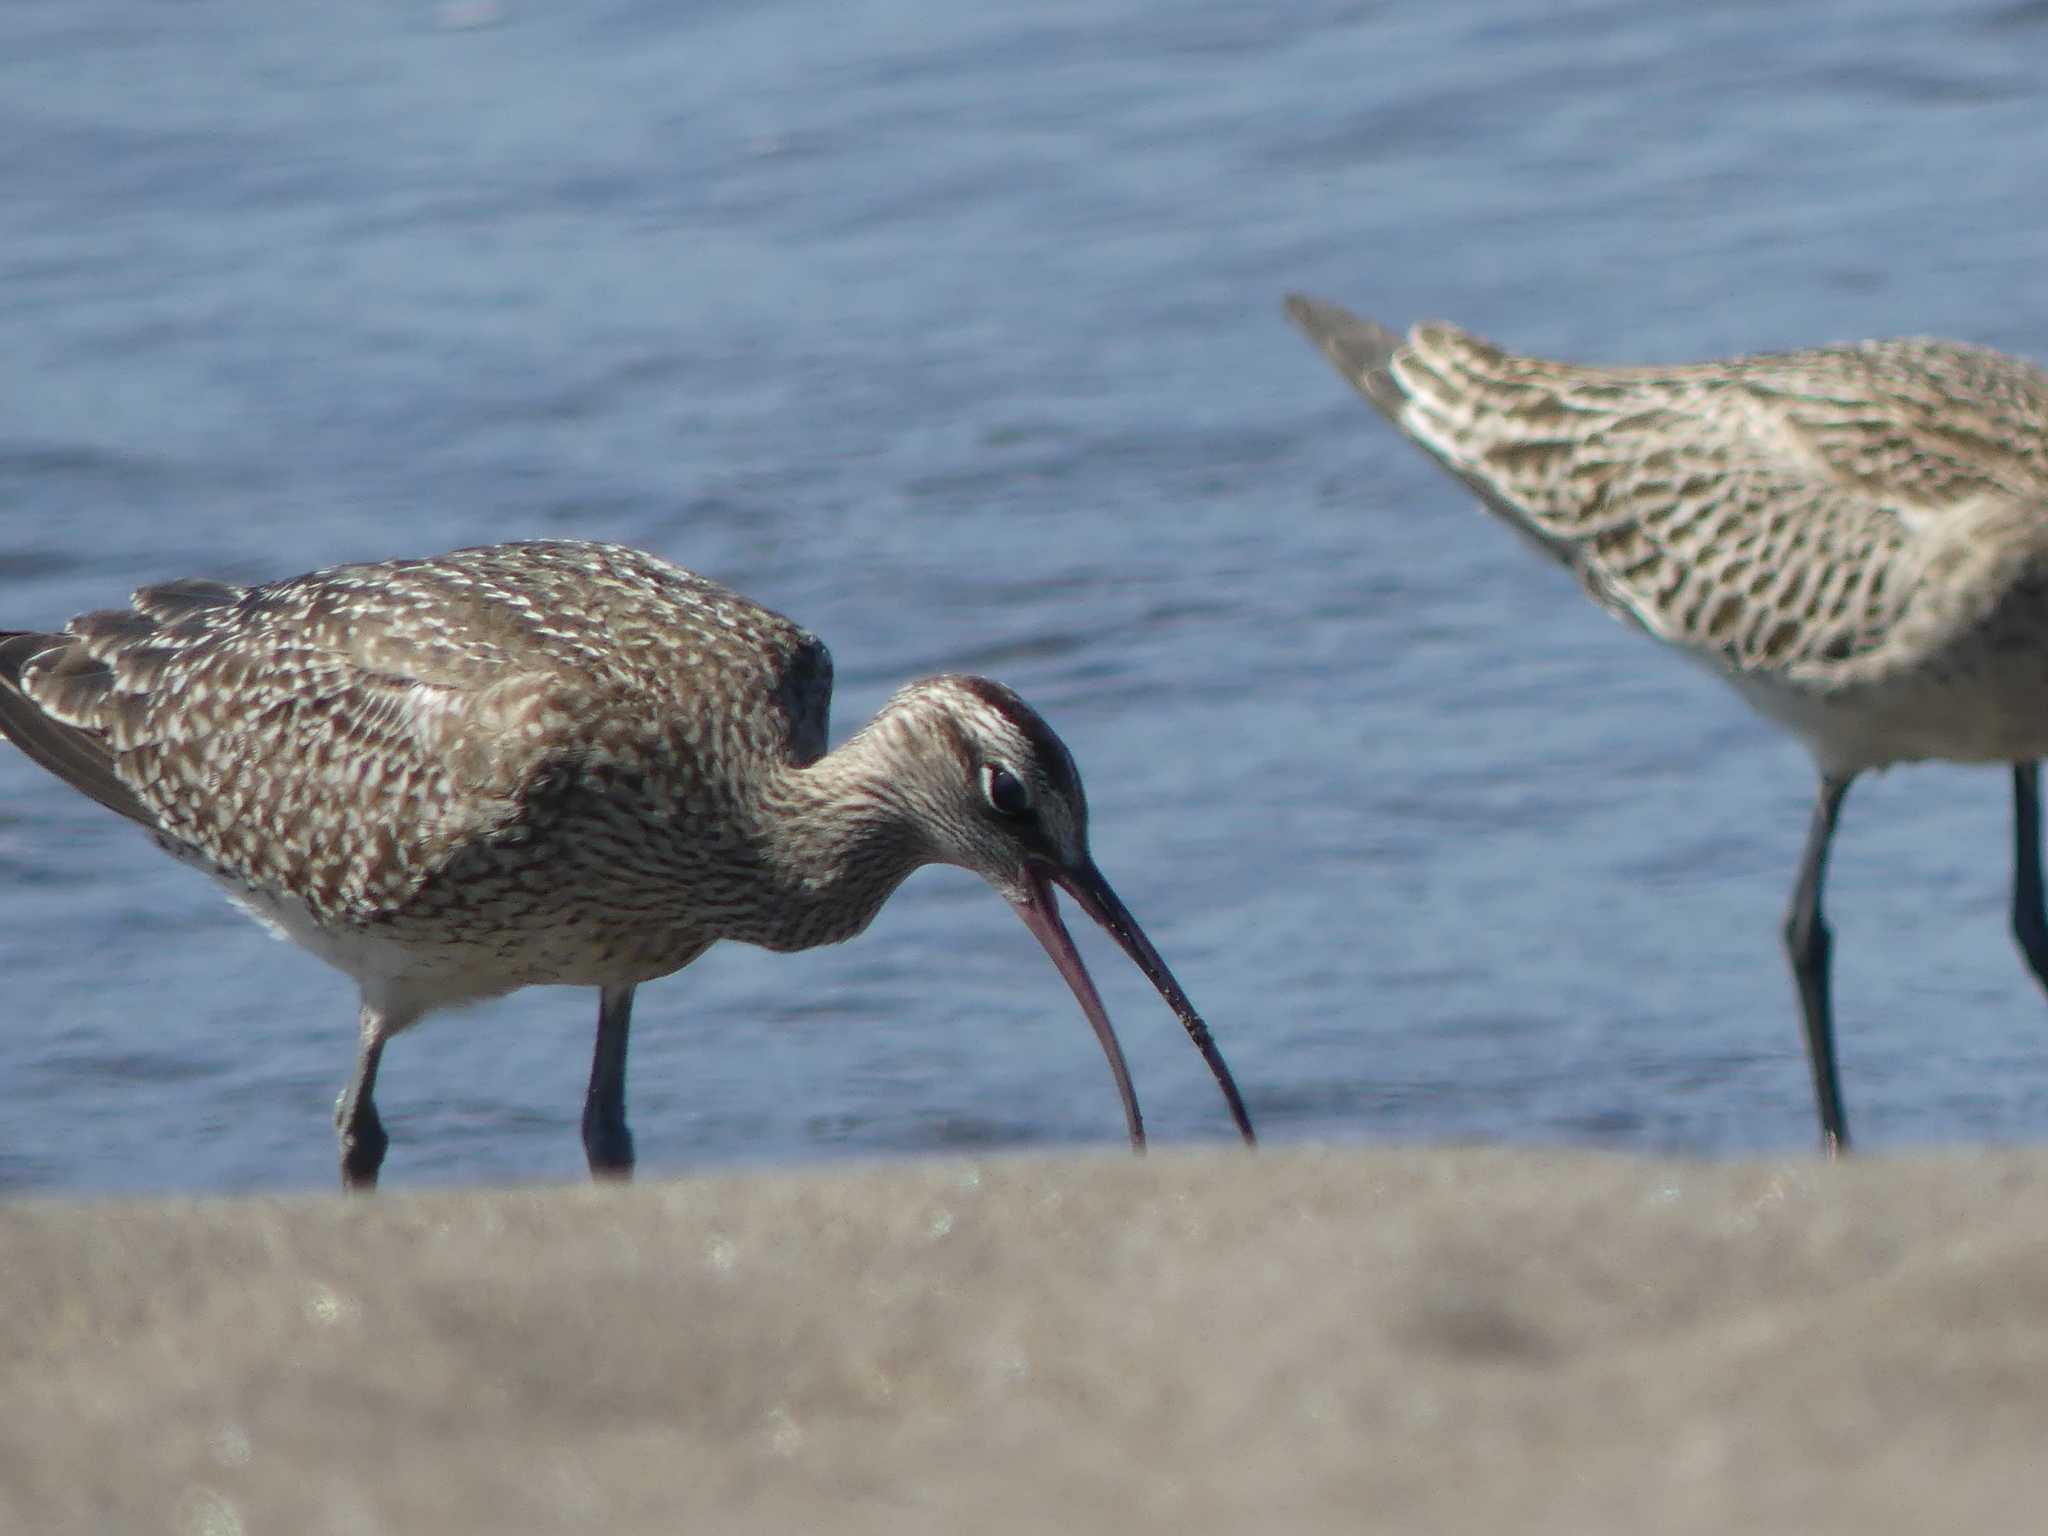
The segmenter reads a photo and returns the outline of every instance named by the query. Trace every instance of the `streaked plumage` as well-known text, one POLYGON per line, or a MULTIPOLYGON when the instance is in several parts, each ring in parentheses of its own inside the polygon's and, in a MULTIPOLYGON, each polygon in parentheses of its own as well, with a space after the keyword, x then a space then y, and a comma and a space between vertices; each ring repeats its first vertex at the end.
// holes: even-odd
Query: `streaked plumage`
POLYGON ((1995 351, 1937 340, 1893 340, 1671 367, 1589 367, 1513 354, 1445 323, 1419 324, 1404 337, 1322 301, 1293 297, 1288 313, 1369 401, 1534 546, 1574 571, 1595 601, 1713 671, 1805 744, 1820 771, 1820 795, 1787 922, 1787 941, 1800 989, 1823 1132, 1830 1146, 1845 1146, 1828 995, 1829 934, 1820 910, 1825 857, 1841 801, 1855 774, 1895 763, 1930 759, 2013 763, 2016 811, 2015 933, 2036 975, 2048 985, 2048 919, 2042 915, 2036 760, 2048 752, 2048 373, 1995 351))
POLYGON ((622 1109, 625 1041, 633 987, 684 966, 721 938, 789 951, 853 937, 915 867, 945 861, 976 869, 1017 907, 1074 987, 1110 1058, 1137 1143, 1143 1134, 1115 1040, 1055 914, 1048 881, 1067 887, 1153 976, 1208 1057, 1248 1140, 1250 1125, 1209 1035, 1086 855, 1086 802, 1069 754, 1043 721, 1006 688, 979 678, 939 677, 905 688, 848 744, 826 752, 832 662, 815 636, 716 583, 626 547, 560 540, 337 568, 251 588, 185 580, 138 591, 130 608, 82 615, 61 632, 0 635, 0 731, 43 767, 144 827, 173 855, 204 868, 256 915, 353 977, 362 991, 364 1055, 340 1109, 345 1180, 372 1184, 384 1145, 369 1096, 383 1042, 433 1009, 547 982, 599 986, 604 999, 584 1137, 594 1171, 623 1172, 633 1160, 622 1109), (998 767, 1021 782, 1029 813, 1000 815, 987 788, 998 767))

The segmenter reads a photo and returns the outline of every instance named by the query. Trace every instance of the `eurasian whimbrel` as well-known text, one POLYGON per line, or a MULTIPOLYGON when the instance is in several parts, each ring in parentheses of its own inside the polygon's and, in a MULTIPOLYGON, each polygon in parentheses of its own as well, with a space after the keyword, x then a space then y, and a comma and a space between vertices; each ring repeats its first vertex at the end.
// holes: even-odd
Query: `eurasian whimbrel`
POLYGON ((1045 722, 1005 686, 973 676, 938 676, 905 687, 851 740, 827 752, 831 657, 815 636, 720 585, 630 547, 560 540, 467 549, 436 558, 343 566, 251 588, 185 579, 136 591, 130 608, 83 614, 58 633, 0 634, 0 731, 40 766, 148 830, 168 852, 209 872, 252 914, 355 979, 361 994, 359 1057, 336 1111, 344 1184, 374 1185, 387 1145, 371 1094, 385 1042, 432 1010, 543 983, 600 988, 596 1047, 581 1129, 593 1174, 626 1174, 634 1157, 623 1105, 628 1026, 635 987, 684 967, 721 938, 790 951, 852 938, 918 866, 948 862, 977 872, 1011 903, 1071 987, 1108 1057, 1135 1148, 1144 1146, 1141 1117, 1118 1041, 1055 905, 1056 885, 1108 930, 1163 995, 1209 1063, 1245 1142, 1254 1134, 1233 1080, 1203 1021, 1089 855, 1085 796, 1071 755, 1045 722))
POLYGON ((2044 915, 2037 763, 2048 750, 2048 373, 1987 349, 1933 339, 1890 340, 1681 366, 1620 368, 1572 365, 1509 353, 1446 323, 1418 324, 1405 338, 1325 302, 1294 296, 1287 312, 1371 403, 1531 543, 1574 571, 1597 603, 1725 678, 1753 708, 1800 739, 1818 767, 1819 793, 1785 922, 1785 940, 1799 992, 1823 1136, 1831 1151, 1848 1145, 1834 1050, 1829 988, 1831 936, 1821 911, 1824 866, 1844 794, 1857 773, 1919 759, 2011 764, 2016 809, 2012 929, 2034 975, 2048 985, 2048 913, 2044 915))

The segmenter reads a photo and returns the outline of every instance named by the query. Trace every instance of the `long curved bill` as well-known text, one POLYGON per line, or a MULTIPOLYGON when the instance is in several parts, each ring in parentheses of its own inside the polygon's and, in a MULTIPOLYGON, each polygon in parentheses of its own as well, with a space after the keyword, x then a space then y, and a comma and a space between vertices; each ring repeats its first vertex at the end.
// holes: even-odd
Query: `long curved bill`
POLYGON ((1055 882, 1119 943, 1168 1003, 1211 1068, 1245 1144, 1255 1144, 1255 1133, 1234 1080, 1210 1032, 1151 943, 1092 862, 1077 870, 1039 866, 1032 868, 1027 896, 1013 903, 1021 919, 1037 938, 1070 987, 1095 1032, 1110 1066, 1125 1111, 1132 1148, 1142 1151, 1146 1142, 1140 1112, 1122 1050, 1096 989, 1058 912, 1052 888, 1055 882))

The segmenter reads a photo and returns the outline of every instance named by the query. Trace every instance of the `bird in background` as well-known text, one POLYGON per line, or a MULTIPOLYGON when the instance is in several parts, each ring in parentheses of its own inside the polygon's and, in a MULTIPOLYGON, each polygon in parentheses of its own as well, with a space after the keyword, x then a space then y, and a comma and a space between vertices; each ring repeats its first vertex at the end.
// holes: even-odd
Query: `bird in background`
POLYGON ((1783 929, 1799 995, 1824 1146, 1847 1149, 1830 999, 1831 936, 1821 903, 1827 855, 1848 786, 1862 772, 1920 760, 2010 764, 2015 808, 2012 930, 2033 974, 2048 986, 2048 915, 2044 915, 2038 761, 2048 750, 2048 373, 1988 349, 1930 339, 1887 340, 1678 366, 1592 367, 1514 354, 1447 323, 1420 323, 1403 336, 1330 303, 1293 295, 1286 312, 1374 407, 1535 548, 1572 570, 1595 602, 1723 678, 1759 713, 1801 740, 1818 768, 1818 794, 1783 929))
POLYGON ((36 764, 148 831, 168 853, 211 874, 249 913, 353 978, 360 991, 359 1055, 336 1112, 344 1185, 374 1186, 389 1142, 372 1097, 385 1044, 431 1011, 546 983, 599 988, 597 1037, 581 1132, 593 1175, 627 1175, 635 1159, 624 1107, 629 1018, 637 986, 679 970, 722 938, 790 952, 854 937, 914 869, 939 862, 974 870, 1011 904, 1066 980, 1105 1051, 1135 1148, 1145 1145, 1141 1114, 1117 1037, 1055 905, 1058 887, 1107 930, 1171 1005, 1215 1076, 1244 1142, 1255 1139, 1245 1104, 1207 1027, 1089 854, 1087 800, 1071 754, 1042 718, 1004 685, 973 676, 936 676, 903 688, 850 741, 827 751, 832 660, 816 636, 725 587, 636 549, 576 540, 463 549, 440 557, 343 566, 253 587, 186 579, 140 589, 128 608, 84 614, 58 632, 0 632, 0 731, 36 764))

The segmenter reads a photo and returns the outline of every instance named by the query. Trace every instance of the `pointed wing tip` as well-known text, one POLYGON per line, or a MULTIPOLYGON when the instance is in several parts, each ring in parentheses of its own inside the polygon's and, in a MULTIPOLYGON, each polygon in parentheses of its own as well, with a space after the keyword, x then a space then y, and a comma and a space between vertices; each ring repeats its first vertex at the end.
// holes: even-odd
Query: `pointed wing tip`
POLYGON ((1404 344, 1404 338, 1390 328, 1358 315, 1336 304, 1296 292, 1287 295, 1283 309, 1290 320, 1323 352, 1342 375, 1381 411, 1393 416, 1400 408, 1407 395, 1392 371, 1392 359, 1404 344))
POLYGON ((1298 292, 1289 292, 1283 306, 1286 317, 1312 341, 1322 346, 1328 346, 1331 338, 1351 328, 1362 326, 1366 323, 1339 305, 1298 292))
POLYGON ((156 821, 134 792, 120 778, 104 737, 97 731, 74 726, 50 714, 23 687, 23 674, 29 663, 53 647, 64 645, 66 636, 46 633, 0 631, 0 737, 12 743, 25 757, 70 786, 130 820, 152 828, 156 821))

